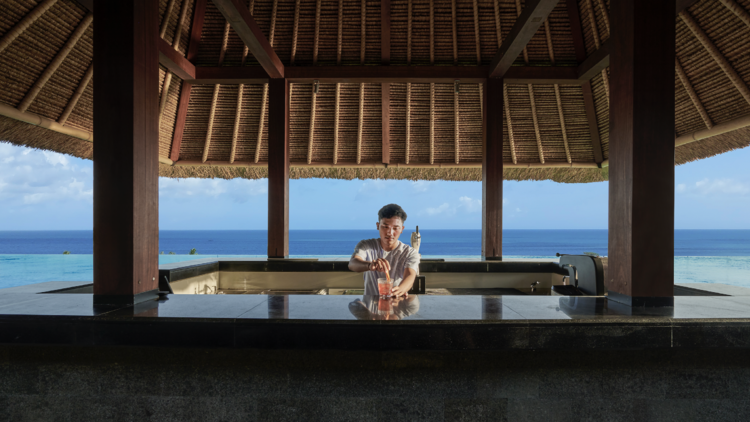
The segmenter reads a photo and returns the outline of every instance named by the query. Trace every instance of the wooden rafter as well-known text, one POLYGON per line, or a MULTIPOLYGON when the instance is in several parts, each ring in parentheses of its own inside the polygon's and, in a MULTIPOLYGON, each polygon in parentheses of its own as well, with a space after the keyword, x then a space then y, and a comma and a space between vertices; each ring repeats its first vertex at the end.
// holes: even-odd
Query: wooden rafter
POLYGON ((314 27, 313 50, 313 65, 317 65, 318 54, 319 44, 320 22, 321 6, 321 0, 316 0, 315 23, 314 27))
POLYGON ((0 40, 0 53, 1 53, 30 26, 35 22, 50 8, 58 1, 56 0, 46 0, 39 2, 35 8, 21 19, 18 23, 5 33, 0 40))
POLYGON ((79 24, 61 50, 57 54, 31 88, 17 107, 22 113, 28 109, 47 82, 52 76, 75 46, 78 41, 86 31, 93 20, 93 13, 88 13, 79 24))
POLYGON ((276 54, 260 28, 246 6, 239 0, 212 0, 218 9, 248 48, 250 52, 265 70, 271 78, 284 78, 284 66, 276 54))
POLYGON ((697 2, 699 0, 676 0, 676 14, 678 14, 687 9, 697 2))
POLYGON ((508 36, 501 45, 490 66, 489 76, 496 78, 503 77, 506 72, 512 65, 518 55, 522 53, 529 42, 554 8, 559 0, 528 0, 524 9, 516 21, 508 36))
POLYGON ((429 35, 430 57, 430 64, 433 65, 434 63, 434 0, 429 0, 429 35))
POLYGON ((342 49, 343 43, 343 17, 344 5, 343 0, 339 0, 338 17, 337 40, 337 65, 341 64, 342 49))
POLYGON ((750 28, 750 14, 740 5, 733 0, 718 0, 733 13, 742 21, 750 28))
POLYGON ((604 0, 597 0, 597 2, 601 10, 604 23, 608 34, 610 34, 611 33, 610 24, 608 13, 608 11, 605 3, 604 0))
POLYGON ((532 84, 527 85, 529 93, 529 96, 532 114, 532 118, 536 137, 538 149, 539 159, 540 163, 544 164, 545 162, 544 153, 538 119, 534 92, 532 84))
POLYGON ((194 62, 197 58, 199 50, 200 41, 204 26, 207 3, 208 0, 195 0, 195 3, 193 13, 192 25, 190 35, 191 38, 189 44, 186 59, 190 62, 194 62))
POLYGON ((212 99, 208 121, 208 126, 205 139, 203 152, 202 159, 203 162, 206 162, 208 157, 212 135, 213 128, 216 108, 220 89, 220 85, 218 84, 214 86, 214 90, 212 99))
POLYGON ((503 84, 504 111, 506 116, 507 127, 509 138, 509 142, 511 157, 513 164, 517 164, 517 160, 516 155, 514 134, 511 115, 510 113, 509 98, 507 90, 507 84, 503 84))
POLYGON ((310 121, 309 133, 308 140, 307 163, 309 164, 312 162, 312 158, 314 146, 314 135, 315 125, 317 96, 318 84, 313 84, 311 96, 310 121))
POLYGON ((59 125, 64 125, 88 86, 93 76, 93 63, 91 63, 78 86, 74 94, 68 103, 66 107, 58 120, 59 125))
MULTIPOLYGON (((522 8, 521 5, 520 0, 515 0, 516 11, 517 13, 517 17, 521 17, 520 16, 522 12, 522 8)), ((524 47, 522 52, 524 60, 525 63, 528 64, 529 60, 527 48, 525 47, 524 47)), ((546 19, 543 20, 546 22, 546 19)))
MULTIPOLYGON (((381 108, 382 162, 386 164, 390 163, 390 109, 391 87, 390 83, 381 83, 381 108)), ((386 66, 390 65, 390 31, 391 25, 390 0, 381 0, 381 65, 386 66)))
MULTIPOLYGON (((172 72, 168 69, 166 72, 164 81, 162 85, 162 89, 159 108, 159 125, 161 128, 161 123, 168 98, 170 88, 172 79, 172 72)), ((186 18, 188 2, 184 1, 181 8, 176 32, 172 44, 173 49, 176 51, 181 39, 182 33, 182 27, 186 18)), ((164 34, 168 25, 169 17, 170 13, 166 13, 162 25, 162 31, 160 34, 160 39, 164 40, 164 34)), ((170 7, 174 8, 174 2, 172 2, 170 7)), ((168 7, 167 12, 171 12, 171 8, 168 7)))
POLYGON ((502 45, 502 35, 499 2, 501 0, 493 0, 494 12, 495 24, 497 43, 497 47, 499 51, 502 45))
POLYGON ((260 118, 258 129, 255 152, 254 157, 254 162, 257 163, 259 162, 264 130, 265 118, 267 111, 269 86, 266 82, 263 87, 263 91, 261 103, 260 118))
POLYGON ((563 139, 565 152, 566 154, 566 159, 568 163, 572 163, 572 160, 569 147, 565 119, 563 111, 561 98, 558 85, 554 85, 557 106, 563 139))
POLYGON ((357 142, 356 157, 356 161, 358 165, 361 161, 362 143, 363 130, 364 108, 364 104, 365 88, 364 84, 360 84, 359 89, 358 122, 357 142))
POLYGON ((335 91, 334 117, 334 129, 333 152, 333 164, 337 164, 338 158, 339 134, 340 103, 340 84, 336 84, 335 91))
MULTIPOLYGON (((163 39, 165 36, 168 26, 169 20, 173 11, 176 0, 169 0, 165 13, 162 20, 159 33, 159 37, 163 39)), ((177 29, 179 30, 179 26, 177 29)))
POLYGON ((676 72, 683 86, 687 92, 697 111, 703 120, 708 129, 711 129, 714 125, 693 87, 687 75, 681 65, 677 57, 675 57, 675 66, 676 72))
POLYGON ((187 118, 187 114, 192 86, 189 82, 183 80, 176 116, 175 126, 170 153, 170 159, 174 162, 178 161, 182 140, 184 135, 185 123, 187 118))
POLYGON ((460 85, 457 80, 454 85, 454 145, 455 163, 459 165, 460 157, 460 128, 459 123, 460 121, 459 116, 460 112, 459 99, 459 95, 460 85))
POLYGON ((435 148, 434 144, 435 120, 435 83, 430 84, 430 93, 429 126, 429 163, 432 164, 434 163, 434 152, 435 148))
POLYGON ((593 53, 590 55, 578 66, 577 71, 578 79, 583 82, 588 81, 598 74, 606 75, 606 68, 609 67, 610 57, 610 53, 609 40, 607 40, 593 53))
POLYGON ((232 163, 235 161, 236 148, 238 140, 239 134, 240 123, 240 119, 242 111, 242 106, 244 90, 244 85, 240 84, 238 87, 238 91, 236 107, 235 120, 233 129, 232 140, 229 162, 232 163))
POLYGON ((696 22, 693 18, 687 11, 682 11, 679 16, 698 40, 708 52, 747 102, 750 103, 750 91, 742 78, 738 75, 736 71, 696 22))
POLYGON ((183 80, 194 80, 198 78, 196 68, 188 59, 184 57, 168 43, 162 39, 158 39, 157 41, 159 53, 159 62, 164 66, 172 73, 173 73, 183 80))
MULTIPOLYGON (((592 0, 585 0, 587 5, 588 15, 593 37, 596 48, 598 52, 602 46, 598 32, 592 0)), ((606 96, 608 103, 610 97, 609 80, 606 68, 602 68, 600 72, 601 73, 606 96)))
POLYGON ((390 163, 390 97, 391 85, 388 83, 383 83, 381 86, 382 134, 382 159, 383 163, 390 163))

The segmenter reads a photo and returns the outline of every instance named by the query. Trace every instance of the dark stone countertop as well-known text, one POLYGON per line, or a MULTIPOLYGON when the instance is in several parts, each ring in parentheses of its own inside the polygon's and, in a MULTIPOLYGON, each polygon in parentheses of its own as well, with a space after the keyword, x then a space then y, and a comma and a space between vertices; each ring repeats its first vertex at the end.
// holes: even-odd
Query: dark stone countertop
POLYGON ((628 308, 609 301, 604 297, 512 296, 419 296, 394 304, 379 303, 378 297, 310 295, 170 295, 168 300, 147 302, 133 307, 111 308, 94 307, 92 294, 40 293, 74 287, 85 283, 54 282, 0 290, 0 344, 34 344, 262 348, 398 350, 517 349, 645 349, 678 348, 750 348, 750 296, 676 296, 674 308, 628 308))

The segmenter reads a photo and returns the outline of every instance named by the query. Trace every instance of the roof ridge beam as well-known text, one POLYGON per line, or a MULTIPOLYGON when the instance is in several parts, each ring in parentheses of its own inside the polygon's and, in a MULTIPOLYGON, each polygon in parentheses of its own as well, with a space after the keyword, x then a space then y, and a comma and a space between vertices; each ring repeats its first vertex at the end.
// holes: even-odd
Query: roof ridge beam
POLYGON ((239 0, 212 0, 222 14, 242 40, 247 46, 250 52, 256 59, 271 78, 284 78, 284 66, 278 57, 275 52, 246 6, 239 0))
POLYGON ((547 18, 560 0, 529 0, 507 37, 496 54, 490 66, 489 77, 498 78, 503 77, 508 70, 523 51, 528 43, 547 18))

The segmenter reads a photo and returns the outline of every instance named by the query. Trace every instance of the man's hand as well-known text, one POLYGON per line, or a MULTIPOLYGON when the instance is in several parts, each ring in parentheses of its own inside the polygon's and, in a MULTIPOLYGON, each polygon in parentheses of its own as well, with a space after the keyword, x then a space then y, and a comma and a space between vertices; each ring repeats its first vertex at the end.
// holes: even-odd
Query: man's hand
POLYGON ((386 272, 390 272, 390 265, 388 261, 382 258, 379 258, 374 261, 370 263, 369 268, 370 271, 386 272))
POLYGON ((402 282, 399 286, 395 287, 391 290, 391 296, 396 297, 409 297, 408 292, 411 288, 413 286, 409 285, 407 286, 402 282))

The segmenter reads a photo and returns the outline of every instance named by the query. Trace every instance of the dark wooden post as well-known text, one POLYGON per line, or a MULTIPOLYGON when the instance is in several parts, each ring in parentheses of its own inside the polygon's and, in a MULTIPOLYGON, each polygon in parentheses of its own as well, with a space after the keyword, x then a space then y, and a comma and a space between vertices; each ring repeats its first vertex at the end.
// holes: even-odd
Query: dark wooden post
POLYGON ((287 258, 289 254, 289 139, 288 135, 289 121, 289 82, 285 79, 269 79, 269 85, 268 158, 268 170, 269 174, 268 185, 268 258, 287 258))
POLYGON ((673 2, 656 2, 652 0, 613 0, 611 4, 612 27, 611 52, 611 84, 609 180, 609 262, 608 281, 609 299, 632 306, 672 306, 674 277, 674 142, 675 90, 674 79, 675 23, 673 2))
POLYGON ((94 27, 94 59, 96 67, 94 74, 94 118, 96 122, 94 152, 94 304, 132 304, 155 298, 158 287, 158 178, 159 56, 157 47, 158 31, 158 3, 150 0, 115 1, 95 0, 97 23, 94 27))
POLYGON ((503 195, 503 100, 503 79, 488 78, 484 86, 483 107, 483 149, 482 184, 482 258, 488 260, 502 260, 502 227, 503 195))

